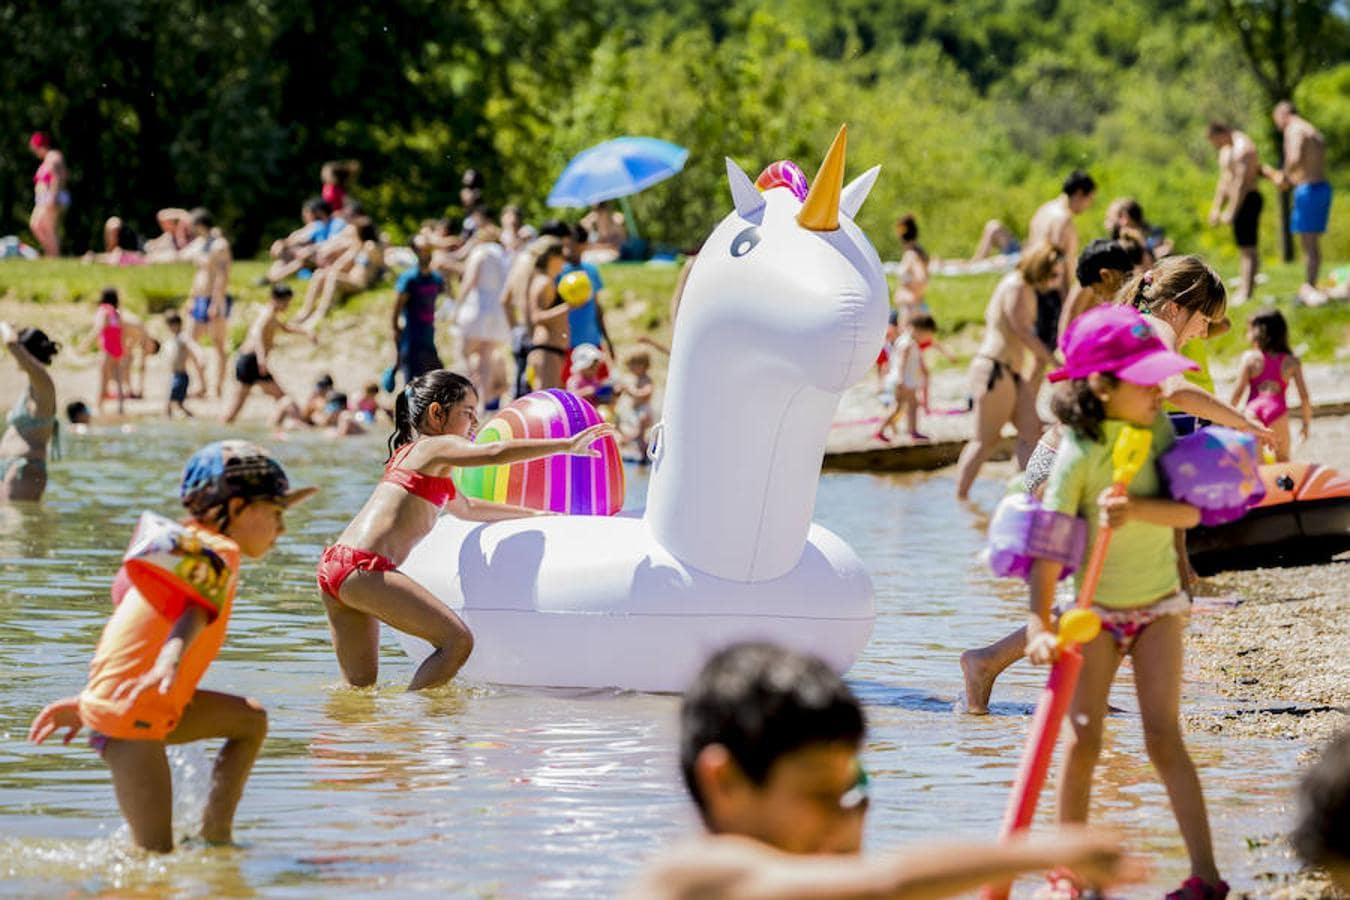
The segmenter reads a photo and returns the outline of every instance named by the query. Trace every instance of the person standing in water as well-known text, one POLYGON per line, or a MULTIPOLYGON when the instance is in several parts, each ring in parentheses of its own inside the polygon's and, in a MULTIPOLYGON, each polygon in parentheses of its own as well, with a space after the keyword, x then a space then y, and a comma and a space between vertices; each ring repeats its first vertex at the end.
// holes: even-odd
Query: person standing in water
POLYGON ((1060 282, 1064 261, 1060 251, 1045 241, 1027 247, 1014 270, 1000 280, 987 306, 985 336, 970 366, 970 387, 976 423, 976 436, 963 447, 958 463, 957 499, 966 500, 980 468, 997 447, 1002 426, 1011 421, 1018 429, 1017 460, 1024 467, 1041 435, 1042 426, 1035 406, 1036 392, 1025 373, 1028 357, 1033 357, 1036 386, 1054 360, 1054 346, 1043 342, 1036 331, 1036 293, 1060 282))
POLYGON ((195 239, 181 254, 198 266, 193 278, 187 312, 192 323, 190 337, 198 344, 204 336, 210 338, 216 360, 215 394, 222 398, 228 357, 228 338, 227 327, 233 299, 228 294, 228 282, 233 259, 230 244, 215 226, 210 212, 200 207, 192 211, 191 218, 195 239))
POLYGON ((34 205, 30 218, 30 228, 41 246, 45 257, 54 258, 60 255, 60 222, 65 209, 69 206, 68 175, 63 154, 53 146, 51 138, 41 131, 32 135, 29 141, 29 148, 41 162, 33 178, 34 188, 34 205))
POLYGON ((1290 231, 1298 236, 1305 256, 1305 282, 1299 289, 1299 299, 1308 305, 1321 305, 1327 298, 1316 286, 1321 263, 1320 238, 1326 230, 1333 190, 1325 175, 1325 141, 1322 134, 1310 123, 1298 115, 1292 102, 1282 101, 1273 108, 1272 119, 1284 138, 1282 169, 1263 167, 1263 174, 1275 183, 1280 190, 1292 190, 1293 207, 1289 223, 1290 231))
POLYGON ((450 475, 456 467, 507 465, 562 453, 583 456, 599 455, 591 445, 615 431, 603 422, 568 438, 503 440, 484 444, 472 443, 478 423, 479 398, 470 380, 441 368, 418 377, 397 394, 394 431, 389 440, 389 456, 382 479, 357 515, 320 558, 316 578, 327 610, 335 653, 345 678, 354 686, 371 686, 378 677, 380 623, 430 642, 434 651, 419 665, 407 689, 414 690, 437 686, 451 680, 471 655, 474 640, 466 624, 428 589, 398 569, 427 535, 443 511, 467 521, 488 522, 547 514, 538 511, 466 497, 458 492, 450 475))
MULTIPOLYGON (((1043 241, 1058 249, 1064 261, 1073 261, 1077 259, 1079 242, 1073 219, 1091 206, 1095 198, 1096 183, 1088 173, 1075 169, 1063 182, 1061 195, 1039 207, 1029 223, 1026 247, 1043 241)), ((1057 345, 1059 320, 1064 300, 1068 295, 1072 274, 1065 268, 1057 283, 1037 289, 1036 296, 1037 307, 1036 332, 1042 343, 1052 348, 1057 345)))
POLYGON ((1219 177, 1208 220, 1211 227, 1222 223, 1231 225, 1241 261, 1241 284, 1231 303, 1235 306, 1241 305, 1253 296, 1259 263, 1258 243, 1259 221, 1263 206, 1263 199, 1258 187, 1261 169, 1258 151, 1254 141, 1243 132, 1221 122, 1212 122, 1208 129, 1208 139, 1218 152, 1219 177))
POLYGON ((83 692, 48 704, 34 719, 27 737, 36 744, 63 730, 66 745, 86 726, 91 730, 90 745, 108 765, 118 803, 137 847, 162 854, 173 850, 173 786, 166 746, 222 738, 226 740, 216 755, 200 828, 201 839, 210 844, 231 844, 236 809, 267 732, 267 713, 255 699, 196 688, 224 643, 238 584, 241 557, 259 560, 285 531, 284 513, 317 489, 292 489, 283 468, 261 447, 242 441, 222 441, 200 448, 188 461, 178 493, 189 517, 181 523, 145 512, 111 588, 112 613, 98 641, 83 692))
POLYGON ((48 445, 59 451, 59 437, 55 386, 48 369, 60 347, 37 328, 16 329, 8 322, 0 321, 0 339, 26 376, 27 384, 7 416, 0 440, 0 502, 40 500, 47 482, 48 445))

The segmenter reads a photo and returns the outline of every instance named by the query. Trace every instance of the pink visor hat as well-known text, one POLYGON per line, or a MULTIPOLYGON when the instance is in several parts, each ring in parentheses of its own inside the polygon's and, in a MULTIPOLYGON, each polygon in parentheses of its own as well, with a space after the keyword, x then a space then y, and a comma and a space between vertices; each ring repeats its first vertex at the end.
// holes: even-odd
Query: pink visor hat
POLYGON ((1198 368, 1198 364, 1168 349, 1141 315, 1132 307, 1108 305, 1094 308, 1075 319, 1061 338, 1060 347, 1066 360, 1065 365, 1048 375, 1051 382, 1087 377, 1094 373, 1107 373, 1127 382, 1148 386, 1155 385, 1173 375, 1198 368))

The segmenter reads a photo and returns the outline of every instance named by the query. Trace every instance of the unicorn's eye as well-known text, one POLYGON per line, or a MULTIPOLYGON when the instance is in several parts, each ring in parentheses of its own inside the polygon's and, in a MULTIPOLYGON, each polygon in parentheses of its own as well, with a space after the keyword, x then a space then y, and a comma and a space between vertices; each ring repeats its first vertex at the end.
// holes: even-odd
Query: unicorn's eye
POLYGON ((743 230, 733 239, 730 250, 733 257, 743 257, 756 247, 760 241, 759 229, 753 225, 743 230))

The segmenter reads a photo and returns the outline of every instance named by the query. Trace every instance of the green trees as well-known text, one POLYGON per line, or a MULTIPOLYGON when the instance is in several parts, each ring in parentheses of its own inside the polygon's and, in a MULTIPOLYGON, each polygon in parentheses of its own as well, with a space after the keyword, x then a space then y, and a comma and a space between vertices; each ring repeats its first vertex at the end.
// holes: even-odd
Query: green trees
MULTIPOLYGON (((571 154, 617 133, 648 134, 677 141, 692 150, 686 172, 633 200, 648 237, 674 246, 691 246, 726 209, 721 157, 731 155, 750 171, 781 157, 795 158, 811 174, 839 122, 851 123, 850 158, 857 167, 881 162, 885 171, 864 213, 864 224, 880 244, 897 214, 917 212, 929 247, 944 256, 969 253, 985 219, 998 216, 1020 231, 1037 201, 1052 195, 1067 169, 1084 166, 1099 178, 1103 195, 1130 193, 1188 249, 1227 248, 1226 235, 1202 227, 1214 166, 1202 124, 1217 116, 1254 129, 1269 113, 1268 90, 1243 53, 1241 35, 1224 28, 1209 0, 1146 0, 1106 5, 1077 0, 841 0, 827 5, 805 0, 596 0, 583 6, 556 0, 499 0, 291 3, 284 0, 54 0, 0 6, 0 29, 13 48, 0 73, 0 233, 19 230, 27 218, 34 162, 22 145, 31 130, 52 131, 70 161, 74 202, 66 225, 68 250, 94 242, 104 217, 117 212, 146 230, 158 206, 205 203, 230 229, 243 253, 292 223, 301 198, 318 190, 318 168, 326 158, 353 157, 363 162, 358 197, 396 234, 456 204, 459 172, 470 165, 485 171, 490 205, 518 202, 537 218, 549 187, 571 154)), ((1350 153, 1345 73, 1321 63, 1346 56, 1328 47, 1302 65, 1311 72, 1297 96, 1326 133, 1334 161, 1350 153)), ((1345 8, 1323 0, 1284 0, 1290 10, 1315 5, 1345 35, 1345 8)), ((1230 6, 1269 6, 1279 0, 1227 0, 1230 6)), ((1333 233, 1332 254, 1350 241, 1333 233)))

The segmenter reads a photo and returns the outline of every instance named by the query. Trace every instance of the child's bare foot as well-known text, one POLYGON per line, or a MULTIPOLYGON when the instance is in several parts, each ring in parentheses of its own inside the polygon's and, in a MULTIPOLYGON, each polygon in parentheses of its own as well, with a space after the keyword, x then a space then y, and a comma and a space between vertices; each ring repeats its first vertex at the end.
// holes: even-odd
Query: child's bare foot
POLYGON ((929 443, 931 439, 927 435, 917 432, 910 432, 909 437, 913 443, 929 443))
POLYGON ((960 661, 965 687, 965 712, 974 715, 988 715, 988 704, 996 673, 992 668, 988 660, 980 650, 968 650, 961 654, 960 661))

